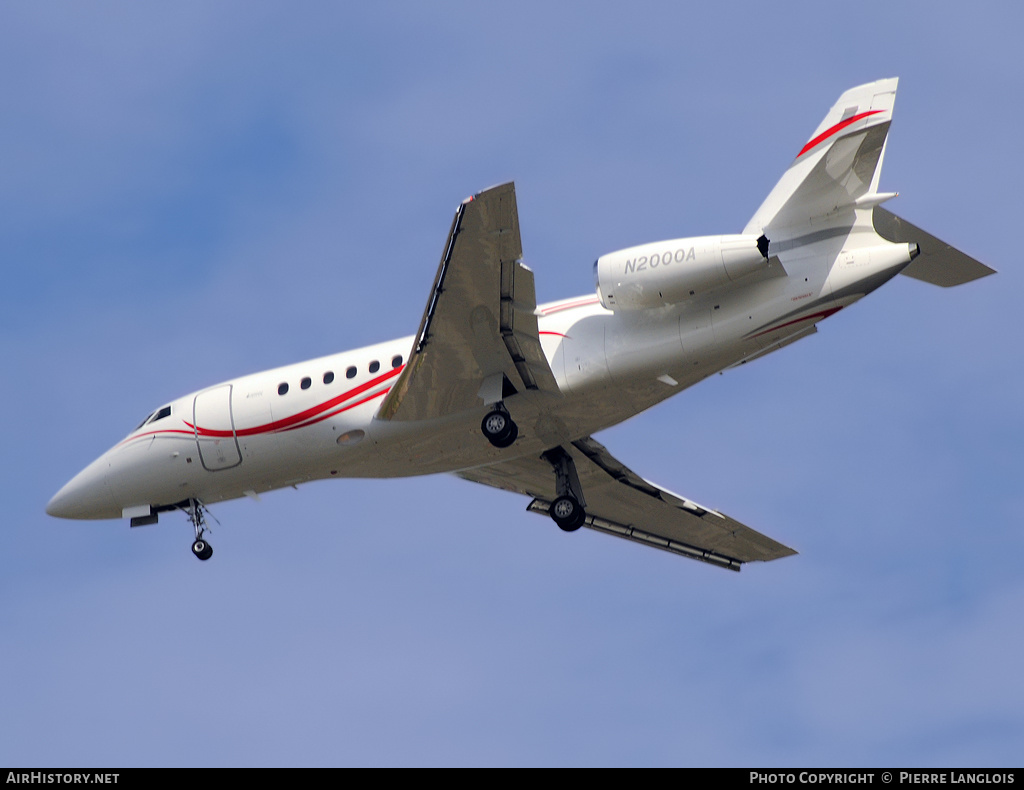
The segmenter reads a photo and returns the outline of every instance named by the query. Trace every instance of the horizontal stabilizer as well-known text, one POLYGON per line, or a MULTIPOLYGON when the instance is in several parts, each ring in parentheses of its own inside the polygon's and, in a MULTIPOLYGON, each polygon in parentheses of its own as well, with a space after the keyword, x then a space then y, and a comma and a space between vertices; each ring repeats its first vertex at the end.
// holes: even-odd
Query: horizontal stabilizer
POLYGON ((900 273, 910 277, 943 287, 950 287, 962 284, 996 273, 994 270, 878 205, 873 211, 873 222, 876 232, 889 241, 900 243, 917 243, 921 253, 900 273))

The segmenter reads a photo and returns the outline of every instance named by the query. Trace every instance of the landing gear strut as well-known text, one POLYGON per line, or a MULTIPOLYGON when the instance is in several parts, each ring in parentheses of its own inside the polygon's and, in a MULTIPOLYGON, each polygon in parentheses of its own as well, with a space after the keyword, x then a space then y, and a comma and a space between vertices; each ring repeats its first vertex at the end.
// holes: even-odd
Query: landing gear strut
POLYGON ((194 555, 199 559, 204 561, 210 559, 213 553, 213 547, 203 538, 208 528, 205 515, 208 511, 198 499, 189 499, 186 507, 182 508, 188 517, 195 530, 195 539, 191 547, 194 555))
POLYGON ((484 435, 493 446, 500 448, 505 448, 511 446, 519 436, 518 428, 501 401, 482 420, 481 429, 484 435))
POLYGON ((586 522, 585 501, 573 459, 564 449, 558 447, 544 453, 542 457, 551 463, 556 475, 556 497, 549 507, 549 514, 559 528, 567 533, 578 530, 586 522))

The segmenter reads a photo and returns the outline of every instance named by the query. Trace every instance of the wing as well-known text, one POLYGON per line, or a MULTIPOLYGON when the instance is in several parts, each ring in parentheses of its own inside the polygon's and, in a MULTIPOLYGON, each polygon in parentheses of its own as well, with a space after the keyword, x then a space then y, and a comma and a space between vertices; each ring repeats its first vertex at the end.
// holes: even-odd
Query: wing
MULTIPOLYGON (((588 437, 561 448, 571 455, 586 499, 586 526, 602 532, 738 571, 742 563, 775 559, 795 554, 793 550, 718 512, 667 491, 641 478, 618 461, 600 443, 588 437)), ((548 460, 526 457, 458 472, 459 477, 533 497, 527 510, 548 516, 550 504, 555 499, 555 478, 548 460)))
POLYGON ((878 205, 873 211, 873 223, 878 234, 889 241, 917 243, 921 252, 900 274, 944 287, 956 286, 995 273, 994 270, 878 205))
POLYGON ((484 191, 464 201, 456 212, 409 363, 382 404, 377 418, 392 420, 423 420, 457 413, 527 390, 559 391, 539 341, 533 273, 519 261, 522 253, 514 184, 508 183, 484 191))

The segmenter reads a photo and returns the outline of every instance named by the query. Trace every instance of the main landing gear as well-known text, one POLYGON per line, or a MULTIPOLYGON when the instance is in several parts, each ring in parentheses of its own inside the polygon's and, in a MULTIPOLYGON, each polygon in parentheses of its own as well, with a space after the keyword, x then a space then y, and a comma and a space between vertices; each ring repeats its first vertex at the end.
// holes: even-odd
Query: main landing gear
MULTIPOLYGON (((551 464, 556 476, 556 496, 549 508, 549 514, 559 528, 564 531, 571 532, 578 530, 586 522, 585 499, 572 456, 560 446, 546 452, 541 456, 551 464)), ((518 439, 519 429, 502 402, 498 401, 484 417, 481 423, 481 431, 492 445, 499 448, 508 448, 518 439)))
POLYGON ((574 532, 584 525, 587 517, 585 510, 585 500, 573 459, 563 448, 559 447, 544 453, 542 457, 552 465, 556 475, 556 497, 550 505, 549 514, 559 528, 566 532, 574 532))
POLYGON ((481 431, 492 445, 499 448, 505 448, 511 446, 519 436, 518 427, 500 401, 483 419, 481 425, 481 431))
POLYGON ((191 547, 194 555, 199 559, 204 561, 210 559, 213 553, 213 547, 203 538, 208 528, 205 516, 208 511, 204 505, 197 499, 190 499, 183 509, 195 529, 195 539, 191 547))
POLYGON ((571 494, 558 496, 551 504, 549 513, 559 528, 566 532, 572 532, 577 530, 584 524, 586 517, 585 510, 571 494))

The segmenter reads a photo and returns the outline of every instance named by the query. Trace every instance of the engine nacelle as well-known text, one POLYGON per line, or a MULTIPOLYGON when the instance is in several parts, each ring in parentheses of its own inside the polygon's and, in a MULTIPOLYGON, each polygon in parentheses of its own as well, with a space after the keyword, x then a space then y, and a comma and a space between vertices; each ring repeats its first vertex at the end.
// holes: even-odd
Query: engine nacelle
POLYGON ((610 310, 636 310, 678 303, 694 295, 737 280, 767 266, 768 239, 751 235, 723 235, 687 238, 651 243, 622 250, 602 256, 594 264, 597 292, 604 307, 610 310))

